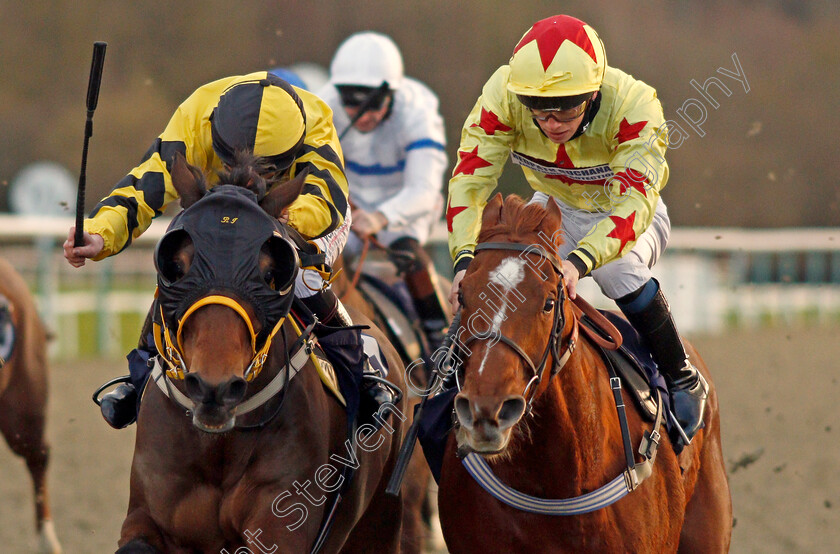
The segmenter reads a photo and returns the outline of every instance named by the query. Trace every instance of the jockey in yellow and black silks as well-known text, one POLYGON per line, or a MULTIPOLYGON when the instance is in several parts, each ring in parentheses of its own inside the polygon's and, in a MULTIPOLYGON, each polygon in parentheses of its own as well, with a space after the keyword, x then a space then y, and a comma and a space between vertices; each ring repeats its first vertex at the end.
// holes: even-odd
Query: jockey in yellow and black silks
MULTIPOLYGON (((329 106, 314 94, 293 86, 275 75, 262 71, 246 75, 227 77, 199 87, 176 110, 165 129, 144 155, 140 164, 119 181, 109 195, 98 203, 84 223, 84 246, 73 246, 73 228, 63 247, 69 264, 79 267, 88 259, 99 260, 118 253, 144 232, 178 195, 172 183, 171 170, 176 154, 181 154, 207 176, 209 188, 218 184, 217 172, 234 164, 235 153, 242 151, 258 156, 267 176, 286 175, 289 179, 307 170, 303 192, 280 218, 323 253, 327 266, 336 260, 345 244, 350 224, 347 182, 342 153, 329 106)), ((298 272, 295 294, 323 323, 341 327, 351 323, 342 305, 316 271, 298 272)), ((102 399, 103 416, 116 428, 133 422, 133 410, 126 410, 132 417, 118 415, 116 405, 136 393, 122 385, 102 399)), ((144 346, 145 335, 141 340, 141 350, 144 346)))
POLYGON ((100 235, 104 241, 103 249, 92 259, 97 260, 117 253, 148 228, 153 218, 161 214, 178 195, 171 184, 170 167, 176 151, 184 154, 187 162, 201 169, 213 183, 216 171, 223 169, 223 164, 232 165, 234 149, 242 148, 264 158, 278 170, 288 170, 292 177, 309 167, 304 192, 289 209, 289 224, 308 239, 321 237, 342 225, 347 208, 347 182, 343 169, 342 154, 334 127, 330 108, 315 95, 294 87, 265 71, 247 75, 224 78, 200 87, 179 106, 163 132, 143 157, 143 161, 116 185, 111 193, 94 208, 85 224, 85 231, 100 235))
POLYGON ((447 214, 450 250, 456 268, 450 300, 456 308, 458 287, 475 249, 483 209, 494 190, 508 158, 521 167, 527 181, 536 192, 532 202, 556 202, 563 215, 563 247, 559 250, 568 291, 573 298, 578 279, 590 274, 607 297, 614 299, 637 330, 647 339, 660 370, 669 383, 676 417, 689 439, 700 429, 708 390, 705 380, 689 361, 663 293, 650 270, 666 246, 670 231, 668 213, 660 195, 670 176, 665 154, 668 144, 663 111, 654 88, 607 64, 603 42, 592 27, 573 17, 559 15, 539 21, 528 30, 515 47, 508 65, 501 66, 489 79, 463 127, 457 162, 450 181, 447 214))

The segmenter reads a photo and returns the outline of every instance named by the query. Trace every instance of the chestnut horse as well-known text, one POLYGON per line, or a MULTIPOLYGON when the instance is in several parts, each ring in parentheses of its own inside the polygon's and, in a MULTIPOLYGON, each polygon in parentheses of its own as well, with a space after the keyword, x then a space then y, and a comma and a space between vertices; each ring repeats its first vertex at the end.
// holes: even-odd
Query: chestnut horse
POLYGON ((440 481, 439 506, 444 537, 451 552, 547 552, 727 552, 732 528, 731 499, 722 456, 718 400, 709 372, 696 350, 686 343, 690 357, 711 384, 704 428, 677 457, 664 430, 657 456, 646 465, 633 450, 652 429, 632 402, 625 406, 631 446, 625 451, 616 401, 608 370, 592 340, 579 331, 577 315, 567 298, 560 267, 545 238, 560 237, 561 213, 553 201, 546 207, 525 204, 520 198, 495 196, 485 208, 476 254, 461 284, 464 359, 460 393, 455 397, 456 433, 450 433, 440 481), (472 460, 485 463, 497 480, 487 490, 481 488, 492 481, 481 475, 482 486, 467 470, 472 460), (600 492, 615 482, 618 493, 608 499, 600 492), (544 508, 562 506, 564 515, 546 515, 544 508), (640 477, 641 484, 630 484, 642 467, 653 471, 640 477), (491 490, 521 507, 515 508, 490 495, 491 490), (628 473, 628 456, 637 465, 628 473))
MULTIPOLYGON (((156 370, 146 388, 139 415, 128 514, 123 525, 119 552, 221 552, 232 554, 267 552, 398 552, 402 498, 385 496, 385 488, 403 435, 404 401, 396 406, 397 413, 382 418, 379 430, 361 424, 349 438, 346 410, 320 380, 307 344, 290 318, 281 318, 266 339, 267 355, 263 359, 258 337, 265 337, 258 312, 270 309, 264 304, 256 306, 245 295, 227 290, 200 297, 180 320, 176 340, 165 348, 179 363, 185 379, 169 378, 156 370), (329 533, 317 549, 323 524, 329 520, 329 533), (260 406, 247 414, 244 409, 247 404, 260 406), (280 392, 266 394, 276 382, 280 392), (345 469, 356 468, 351 481, 345 469)), ((159 245, 158 266, 171 279, 189 279, 190 267, 202 268, 199 256, 213 255, 201 247, 207 240, 185 242, 168 251, 164 247, 165 236, 159 245)), ((173 181, 181 197, 183 216, 205 208, 203 178, 179 157, 173 167, 173 181)), ((274 221, 301 192, 304 174, 273 188, 260 204, 274 221)), ((297 261, 279 256, 267 240, 257 260, 246 260, 267 283, 290 273, 288 265, 297 261)), ((388 379, 402 388, 400 359, 378 330, 372 328, 389 367, 388 379)), ((368 323, 360 314, 348 310, 356 323, 368 323)), ((222 182, 240 184, 236 178, 222 176, 222 182)), ((282 294, 294 294, 287 286, 282 294)))
POLYGON ((49 456, 49 446, 44 436, 47 399, 48 371, 46 348, 47 336, 44 325, 38 315, 35 304, 25 281, 6 260, 0 258, 0 430, 13 451, 24 459, 33 481, 35 502, 36 525, 39 536, 39 551, 47 553, 62 552, 51 519, 46 475, 49 456))

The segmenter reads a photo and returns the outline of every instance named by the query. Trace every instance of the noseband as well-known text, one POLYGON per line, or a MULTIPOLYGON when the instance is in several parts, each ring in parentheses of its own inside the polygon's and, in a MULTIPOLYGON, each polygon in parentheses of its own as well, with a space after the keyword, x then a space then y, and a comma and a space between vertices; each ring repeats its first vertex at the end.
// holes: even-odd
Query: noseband
MULTIPOLYGON (((514 340, 500 333, 492 335, 512 350, 523 359, 532 372, 532 376, 521 395, 526 399, 528 413, 530 413, 535 394, 543 378, 550 352, 553 360, 550 378, 558 374, 565 365, 576 347, 578 335, 578 325, 577 318, 573 318, 573 328, 567 349, 561 356, 560 352, 561 340, 561 335, 566 323, 564 312, 566 297, 564 286, 564 278, 561 264, 555 256, 541 247, 531 244, 527 245, 518 243, 484 242, 477 245, 474 251, 491 250, 509 250, 523 253, 539 255, 543 259, 549 261, 559 278, 557 289, 557 299, 555 303, 552 327, 548 343, 542 355, 538 367, 530 357, 514 340)), ((465 348, 470 344, 478 340, 490 338, 473 335, 460 342, 465 348)))

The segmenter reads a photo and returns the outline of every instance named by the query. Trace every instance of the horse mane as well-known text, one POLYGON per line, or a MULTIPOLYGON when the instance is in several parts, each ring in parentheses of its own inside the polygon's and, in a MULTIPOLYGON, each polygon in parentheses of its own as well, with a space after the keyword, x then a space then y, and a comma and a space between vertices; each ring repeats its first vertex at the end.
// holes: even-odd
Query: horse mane
POLYGON ((234 166, 218 171, 217 175, 221 183, 229 184, 248 189, 256 194, 258 202, 264 198, 267 192, 278 179, 279 175, 274 175, 267 179, 263 176, 271 172, 270 166, 265 159, 244 150, 236 150, 234 157, 234 166))
POLYGON ((562 243, 561 233, 554 233, 560 229, 561 223, 558 210, 549 210, 537 203, 527 203, 520 196, 513 194, 503 199, 501 194, 497 194, 485 208, 482 221, 482 227, 478 237, 478 242, 488 242, 504 238, 511 242, 517 242, 529 244, 536 244, 540 239, 540 232, 553 241, 556 247, 562 243))

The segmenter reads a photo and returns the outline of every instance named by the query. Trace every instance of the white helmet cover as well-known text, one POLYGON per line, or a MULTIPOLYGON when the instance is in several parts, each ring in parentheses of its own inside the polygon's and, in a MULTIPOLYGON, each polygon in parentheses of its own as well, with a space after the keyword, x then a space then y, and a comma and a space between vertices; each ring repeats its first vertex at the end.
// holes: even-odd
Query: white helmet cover
POLYGON ((334 85, 343 85, 373 87, 379 87, 385 80, 391 90, 397 90, 401 84, 404 75, 402 57, 398 47, 389 37, 383 34, 374 32, 360 32, 352 35, 345 40, 337 50, 330 67, 330 82, 334 85))

